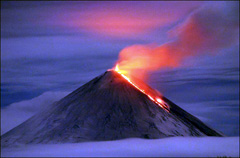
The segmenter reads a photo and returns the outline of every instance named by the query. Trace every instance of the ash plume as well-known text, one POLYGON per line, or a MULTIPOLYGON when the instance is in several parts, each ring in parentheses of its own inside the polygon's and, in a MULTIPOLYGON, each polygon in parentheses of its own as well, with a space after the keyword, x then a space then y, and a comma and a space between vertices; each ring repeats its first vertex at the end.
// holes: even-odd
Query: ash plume
POLYGON ((239 2, 223 2, 216 5, 210 3, 200 8, 191 14, 185 21, 169 31, 169 34, 172 39, 170 42, 163 44, 159 46, 151 44, 147 45, 133 45, 125 48, 120 52, 118 61, 117 62, 120 69, 125 71, 129 75, 133 75, 137 77, 142 79, 146 79, 147 73, 150 71, 158 70, 164 67, 175 67, 180 66, 183 61, 188 57, 193 56, 205 55, 207 54, 211 55, 215 55, 220 49, 229 47, 239 42, 239 2))

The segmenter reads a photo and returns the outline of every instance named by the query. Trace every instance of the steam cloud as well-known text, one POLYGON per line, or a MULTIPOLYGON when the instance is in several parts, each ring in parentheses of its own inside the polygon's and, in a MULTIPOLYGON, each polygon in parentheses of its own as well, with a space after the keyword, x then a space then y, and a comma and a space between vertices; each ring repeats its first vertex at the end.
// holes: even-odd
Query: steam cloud
POLYGON ((164 67, 173 67, 180 66, 183 60, 190 56, 194 56, 206 54, 215 54, 219 50, 230 46, 238 42, 239 36, 239 18, 238 14, 239 10, 239 2, 225 2, 217 5, 208 5, 204 6, 191 14, 184 22, 170 31, 170 35, 173 39, 172 41, 159 46, 153 45, 134 45, 124 48, 120 53, 118 62, 120 70, 125 70, 129 75, 133 75, 139 78, 142 78, 146 77, 148 71, 152 71, 160 69, 164 67))

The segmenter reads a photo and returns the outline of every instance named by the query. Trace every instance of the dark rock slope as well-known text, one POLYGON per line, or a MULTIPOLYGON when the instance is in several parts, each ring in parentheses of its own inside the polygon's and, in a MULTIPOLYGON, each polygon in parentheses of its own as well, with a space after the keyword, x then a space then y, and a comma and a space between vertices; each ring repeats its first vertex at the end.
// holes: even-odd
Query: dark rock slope
POLYGON ((32 117, 23 123, 3 135, 1 141, 3 146, 10 146, 19 144, 42 143, 61 143, 74 142, 91 141, 112 140, 132 137, 147 138, 161 138, 175 136, 222 136, 220 134, 204 124, 198 119, 185 111, 170 101, 166 98, 162 96, 161 97, 168 105, 170 108, 170 112, 166 111, 153 102, 148 97, 126 81, 121 75, 114 71, 108 71, 103 74, 95 78, 62 99, 32 117))

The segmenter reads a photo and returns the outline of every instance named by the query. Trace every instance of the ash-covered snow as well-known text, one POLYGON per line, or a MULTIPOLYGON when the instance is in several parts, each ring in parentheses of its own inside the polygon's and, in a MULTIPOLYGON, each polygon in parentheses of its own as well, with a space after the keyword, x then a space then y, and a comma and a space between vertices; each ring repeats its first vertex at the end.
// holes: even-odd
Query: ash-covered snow
POLYGON ((186 112, 166 98, 162 97, 163 100, 170 106, 171 110, 169 113, 150 100, 147 96, 142 93, 125 80, 121 75, 114 71, 108 71, 103 74, 95 78, 71 93, 65 97, 40 111, 29 119, 13 129, 2 135, 1 142, 4 147, 14 146, 19 143, 21 144, 56 143, 74 143, 90 141, 115 140, 127 138, 160 138, 176 136, 202 136, 206 135, 213 136, 222 136, 202 123, 202 122, 186 112))
POLYGON ((171 137, 173 138, 155 139, 144 139, 134 138, 121 140, 111 141, 92 142, 78 143, 56 144, 32 145, 28 145, 11 148, 2 148, 1 156, 6 157, 36 157, 34 156, 43 157, 71 157, 92 156, 109 157, 118 156, 127 157, 131 156, 144 157, 151 157, 155 156, 162 157, 203 157, 211 157, 224 156, 239 157, 239 137, 171 137))

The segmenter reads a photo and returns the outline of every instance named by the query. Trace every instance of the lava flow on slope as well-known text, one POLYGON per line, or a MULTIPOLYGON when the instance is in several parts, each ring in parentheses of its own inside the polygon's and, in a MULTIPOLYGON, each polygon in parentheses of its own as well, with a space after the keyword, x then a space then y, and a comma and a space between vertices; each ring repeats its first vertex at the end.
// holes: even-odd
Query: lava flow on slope
POLYGON ((120 70, 118 64, 117 64, 113 70, 117 72, 118 73, 132 85, 137 89, 147 96, 148 96, 148 98, 154 102, 162 108, 168 112, 169 112, 170 108, 169 107, 156 93, 160 93, 155 90, 149 89, 147 89, 149 88, 145 86, 137 83, 138 82, 134 82, 134 79, 130 79, 130 77, 126 77, 128 76, 123 74, 125 74, 123 70, 120 70))

